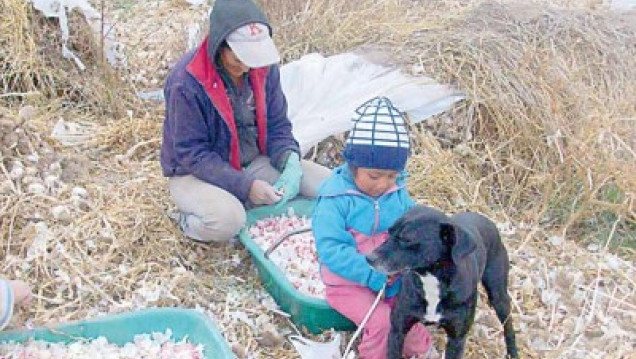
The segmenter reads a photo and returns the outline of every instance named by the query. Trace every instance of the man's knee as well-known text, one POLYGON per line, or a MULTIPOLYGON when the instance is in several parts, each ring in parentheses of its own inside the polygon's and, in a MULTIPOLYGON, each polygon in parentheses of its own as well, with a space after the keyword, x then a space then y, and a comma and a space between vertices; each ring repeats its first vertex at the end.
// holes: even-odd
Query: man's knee
POLYGON ((302 162, 303 174, 300 191, 302 195, 308 197, 313 198, 317 196, 319 186, 331 175, 331 170, 326 167, 320 165, 311 161, 303 160, 302 162))
POLYGON ((219 213, 212 213, 198 218, 194 217, 189 219, 187 225, 183 229, 186 236, 201 242, 225 242, 230 240, 237 235, 246 223, 246 215, 245 211, 242 207, 239 209, 233 209, 229 208, 219 213))
POLYGON ((246 214, 245 210, 241 206, 241 210, 228 211, 218 216, 217 220, 218 234, 218 239, 212 239, 218 241, 228 241, 235 237, 246 224, 246 214))

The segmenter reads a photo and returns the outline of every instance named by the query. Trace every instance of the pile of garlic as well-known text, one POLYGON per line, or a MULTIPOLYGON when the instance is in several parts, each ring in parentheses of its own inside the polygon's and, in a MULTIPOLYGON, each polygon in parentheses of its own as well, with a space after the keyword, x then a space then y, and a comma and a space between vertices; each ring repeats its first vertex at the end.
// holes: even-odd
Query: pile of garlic
MULTIPOLYGON (((312 233, 309 231, 291 236, 285 240, 270 254, 269 259, 281 269, 295 288, 304 294, 316 297, 324 297, 325 287, 320 277, 318 260, 312 233)), ((302 217, 290 213, 286 215, 265 218, 255 222, 248 230, 250 236, 263 250, 267 250, 277 240, 291 231, 302 228, 310 227, 311 221, 306 217, 302 217)))
POLYGON ((0 359, 78 359, 82 358, 109 359, 203 359, 203 346, 190 343, 185 340, 177 341, 171 340, 172 334, 169 329, 164 333, 139 334, 135 336, 133 341, 120 346, 111 343, 104 337, 99 337, 91 340, 73 341, 68 343, 58 342, 50 342, 39 340, 33 340, 22 343, 12 342, 0 343, 0 359))

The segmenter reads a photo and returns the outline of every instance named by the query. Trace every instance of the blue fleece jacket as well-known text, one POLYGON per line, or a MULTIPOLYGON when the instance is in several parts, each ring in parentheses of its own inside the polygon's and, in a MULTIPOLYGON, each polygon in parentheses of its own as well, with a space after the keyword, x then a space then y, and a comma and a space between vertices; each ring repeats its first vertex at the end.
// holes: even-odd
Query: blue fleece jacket
MULTIPOLYGON (((364 257, 368 252, 381 244, 380 238, 386 238, 389 227, 402 215, 416 204, 408 194, 406 188, 406 172, 402 172, 396 182, 396 188, 376 198, 368 196, 357 189, 350 168, 346 164, 335 169, 331 177, 321 186, 312 219, 312 227, 319 259, 321 266, 325 266, 332 273, 349 281, 368 287, 377 292, 386 281, 387 277, 370 266, 364 257)), ((324 284, 340 284, 325 275, 322 270, 324 284)))

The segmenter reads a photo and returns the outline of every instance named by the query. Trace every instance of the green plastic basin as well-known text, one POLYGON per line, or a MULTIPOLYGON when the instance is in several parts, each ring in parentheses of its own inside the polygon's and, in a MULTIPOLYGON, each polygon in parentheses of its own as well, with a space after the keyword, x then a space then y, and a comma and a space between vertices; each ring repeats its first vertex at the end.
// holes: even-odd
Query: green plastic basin
MULTIPOLYGON (((324 299, 311 296, 302 293, 293 286, 279 267, 270 260, 264 257, 264 251, 249 235, 247 229, 243 229, 239 235, 241 241, 252 256, 256 265, 259 276, 264 286, 282 310, 290 314, 292 322, 299 327, 303 327, 310 332, 316 334, 332 328, 336 330, 355 330, 355 324, 330 307, 324 299)), ((287 207, 292 207, 297 215, 305 215, 310 216, 316 202, 304 199, 298 199, 289 202, 289 206, 278 210, 269 207, 261 207, 250 210, 247 214, 248 227, 260 219, 280 215, 288 211, 287 207)))
POLYGON ((121 345, 133 341, 134 335, 156 332, 164 332, 169 328, 172 332, 172 339, 178 341, 186 337, 190 343, 203 345, 205 359, 225 359, 236 358, 226 341, 213 322, 206 316, 194 310, 177 308, 156 308, 127 313, 111 315, 99 318, 72 322, 60 325, 52 329, 42 328, 18 331, 8 331, 0 333, 0 343, 9 341, 24 342, 31 339, 52 342, 70 342, 75 341, 79 338, 94 339, 100 336, 107 338, 110 343, 121 345))

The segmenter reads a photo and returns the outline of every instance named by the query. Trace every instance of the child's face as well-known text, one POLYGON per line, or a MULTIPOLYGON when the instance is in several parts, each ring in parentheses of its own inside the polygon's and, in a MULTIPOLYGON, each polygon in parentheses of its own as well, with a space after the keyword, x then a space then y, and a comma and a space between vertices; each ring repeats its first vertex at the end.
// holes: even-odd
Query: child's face
POLYGON ((357 187, 364 193, 373 197, 377 197, 383 194, 393 186, 396 182, 399 172, 394 170, 385 170, 369 168, 357 168, 354 175, 354 180, 357 187))

